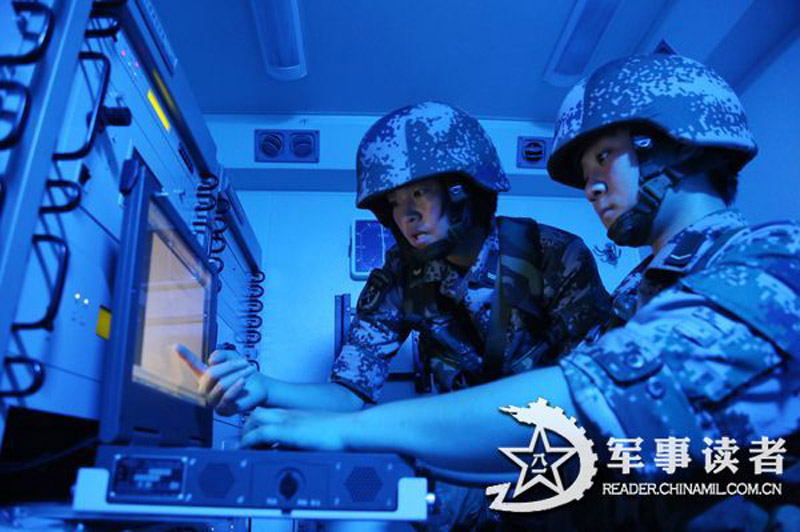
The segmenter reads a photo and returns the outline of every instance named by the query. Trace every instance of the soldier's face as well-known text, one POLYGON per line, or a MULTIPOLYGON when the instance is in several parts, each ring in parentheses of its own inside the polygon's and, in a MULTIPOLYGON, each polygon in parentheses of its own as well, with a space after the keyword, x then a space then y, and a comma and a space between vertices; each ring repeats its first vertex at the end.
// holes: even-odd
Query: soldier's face
POLYGON ((387 197, 392 210, 393 219, 403 235, 412 247, 420 249, 441 240, 446 237, 449 227, 449 222, 444 209, 444 190, 438 179, 434 178, 415 182, 397 189, 389 193, 387 197))
POLYGON ((584 180, 584 192, 606 228, 610 227, 619 215, 636 205, 639 183, 639 168, 629 131, 619 130, 599 138, 586 149, 580 161, 584 180))

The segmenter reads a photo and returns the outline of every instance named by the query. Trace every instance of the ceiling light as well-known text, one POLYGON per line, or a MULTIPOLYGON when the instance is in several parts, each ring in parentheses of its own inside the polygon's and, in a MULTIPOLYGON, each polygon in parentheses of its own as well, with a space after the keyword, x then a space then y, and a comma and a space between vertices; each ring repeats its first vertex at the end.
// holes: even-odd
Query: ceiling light
POLYGON ((285 81, 297 80, 306 76, 307 72, 298 6, 297 0, 250 0, 261 51, 268 74, 276 80, 285 81))
POLYGON ((587 67, 622 0, 577 0, 569 19, 544 73, 544 79, 553 85, 562 86, 568 86, 573 84, 584 75, 587 67))

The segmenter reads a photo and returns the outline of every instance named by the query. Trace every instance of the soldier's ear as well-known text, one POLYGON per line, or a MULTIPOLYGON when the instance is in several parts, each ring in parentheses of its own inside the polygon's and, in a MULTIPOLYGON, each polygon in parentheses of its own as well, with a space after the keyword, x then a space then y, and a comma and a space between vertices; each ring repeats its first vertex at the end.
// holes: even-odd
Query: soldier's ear
POLYGON ((447 188, 447 192, 449 200, 453 203, 460 203, 464 201, 468 198, 468 194, 466 189, 464 185, 457 183, 451 185, 447 188))

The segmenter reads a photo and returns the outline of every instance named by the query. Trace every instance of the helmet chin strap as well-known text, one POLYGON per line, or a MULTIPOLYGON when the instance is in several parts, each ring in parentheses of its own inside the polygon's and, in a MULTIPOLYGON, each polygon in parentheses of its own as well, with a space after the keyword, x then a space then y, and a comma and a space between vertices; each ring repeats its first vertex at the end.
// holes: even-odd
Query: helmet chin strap
POLYGON ((632 139, 640 170, 639 187, 636 204, 631 208, 620 215, 608 229, 607 236, 618 245, 636 247, 647 245, 651 240, 654 220, 668 190, 677 186, 679 182, 688 175, 678 168, 697 154, 697 150, 691 146, 689 150, 669 142, 656 144, 649 136, 635 135, 632 139))
POLYGON ((668 189, 675 186, 681 180, 669 169, 661 168, 655 175, 649 174, 645 177, 640 178, 640 185, 637 198, 637 203, 631 208, 620 215, 608 229, 607 236, 618 245, 638 247, 649 243, 654 220, 668 189))

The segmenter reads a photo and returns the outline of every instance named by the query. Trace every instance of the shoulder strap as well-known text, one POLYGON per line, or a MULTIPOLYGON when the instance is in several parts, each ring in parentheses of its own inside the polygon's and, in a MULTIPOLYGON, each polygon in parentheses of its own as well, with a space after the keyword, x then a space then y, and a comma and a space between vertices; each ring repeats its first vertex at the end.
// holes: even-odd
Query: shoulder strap
POLYGON ((420 264, 412 263, 414 264, 404 264, 402 274, 404 286, 403 310, 405 315, 405 319, 418 327, 424 322, 425 310, 431 299, 436 297, 437 287, 432 283, 427 283, 415 282, 415 278, 422 273, 424 267, 420 264))
POLYGON ((499 244, 498 268, 492 297, 490 320, 484 355, 484 366, 488 375, 492 378, 499 377, 502 372, 502 367, 507 340, 507 332, 512 306, 523 299, 531 299, 537 303, 541 302, 543 294, 542 255, 538 226, 534 220, 519 218, 497 217, 499 244))
POLYGON ((497 217, 500 248, 499 273, 503 280, 503 285, 512 290, 507 293, 523 296, 532 295, 537 302, 541 300, 543 293, 542 262, 542 251, 538 225, 534 220, 523 218, 497 217), (516 288, 524 288, 520 291, 514 290, 516 288))
POLYGON ((721 257, 711 268, 697 269, 681 281, 684 287, 707 298, 758 332, 778 349, 791 357, 796 357, 800 350, 800 336, 797 325, 797 309, 800 305, 800 255, 797 244, 800 240, 800 226, 773 222, 748 228, 752 236, 745 245, 726 246, 703 257, 707 265, 716 257, 721 257))
POLYGON ((745 231, 749 227, 745 226, 731 229, 722 234, 697 262, 695 263, 687 274, 698 272, 704 270, 712 259, 717 256, 720 251, 735 237, 745 231))

